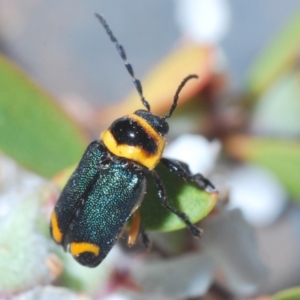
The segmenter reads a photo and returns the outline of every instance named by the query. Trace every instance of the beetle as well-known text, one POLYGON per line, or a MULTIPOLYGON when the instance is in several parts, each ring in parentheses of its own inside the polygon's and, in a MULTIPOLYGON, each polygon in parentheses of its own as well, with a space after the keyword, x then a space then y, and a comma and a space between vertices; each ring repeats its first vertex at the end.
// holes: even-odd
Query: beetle
POLYGON ((93 141, 87 148, 78 166, 64 188, 52 213, 50 223, 50 232, 54 241, 72 254, 76 261, 85 266, 95 267, 101 263, 116 242, 129 218, 133 215, 128 241, 129 245, 133 244, 140 231, 146 245, 148 241, 147 237, 140 225, 140 217, 138 209, 141 204, 147 189, 148 179, 153 178, 157 193, 163 207, 180 218, 195 237, 201 237, 201 230, 191 223, 187 216, 182 212, 174 208, 168 203, 166 190, 155 168, 159 162, 185 180, 195 183, 198 187, 210 193, 216 191, 211 182, 200 174, 192 175, 185 163, 161 157, 166 143, 165 136, 170 130, 166 119, 170 118, 177 105, 180 92, 186 83, 190 80, 199 77, 195 75, 186 76, 177 89, 169 112, 162 117, 152 114, 150 110, 150 106, 143 95, 141 82, 135 77, 133 69, 126 56, 124 49, 113 34, 105 20, 100 14, 95 15, 116 47, 131 77, 142 102, 146 109, 141 109, 115 120, 108 129, 102 132, 99 140, 93 141))

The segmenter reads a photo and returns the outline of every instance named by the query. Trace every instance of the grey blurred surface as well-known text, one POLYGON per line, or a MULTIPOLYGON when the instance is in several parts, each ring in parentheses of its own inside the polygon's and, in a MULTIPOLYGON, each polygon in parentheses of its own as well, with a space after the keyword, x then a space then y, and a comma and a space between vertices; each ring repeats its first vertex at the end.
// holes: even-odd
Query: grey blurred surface
MULTIPOLYGON (((0 0, 0 50, 11 57, 57 98, 75 95, 86 101, 101 105, 108 102, 113 102, 125 96, 133 87, 131 81, 113 45, 94 16, 94 12, 103 13, 118 39, 125 47, 128 56, 134 67, 136 74, 140 78, 175 45, 179 37, 179 30, 174 20, 174 6, 177 2, 153 0, 142 1, 134 0, 120 1, 112 0, 72 1, 68 0, 54 1, 28 0, 0 0)), ((246 71, 256 56, 267 42, 285 22, 299 4, 299 0, 279 1, 266 0, 262 1, 230 0, 229 4, 232 10, 232 21, 229 34, 221 44, 229 61, 236 87, 241 90, 246 71)))

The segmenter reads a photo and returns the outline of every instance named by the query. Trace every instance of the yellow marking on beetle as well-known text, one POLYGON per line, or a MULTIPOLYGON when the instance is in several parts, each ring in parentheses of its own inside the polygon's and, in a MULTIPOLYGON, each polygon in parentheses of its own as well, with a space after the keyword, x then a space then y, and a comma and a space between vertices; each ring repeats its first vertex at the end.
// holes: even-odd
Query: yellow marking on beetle
POLYGON ((100 252, 100 247, 94 244, 85 242, 72 242, 70 245, 70 252, 73 256, 77 256, 81 254, 86 252, 90 252, 94 254, 96 256, 98 256, 100 252))
POLYGON ((101 133, 100 137, 105 145, 111 153, 119 157, 123 157, 137 162, 146 167, 150 170, 154 169, 159 162, 161 158, 165 145, 165 138, 159 135, 145 119, 133 114, 126 116, 136 121, 144 128, 146 132, 154 141, 157 147, 157 151, 153 154, 146 151, 141 147, 137 146, 126 145, 126 144, 119 145, 116 141, 114 137, 109 129, 101 133))
POLYGON ((53 211, 51 215, 52 234, 53 238, 57 243, 61 243, 62 239, 62 233, 59 227, 56 213, 53 209, 53 211))
POLYGON ((129 247, 132 247, 135 243, 139 233, 141 220, 140 214, 139 210, 136 210, 133 214, 132 220, 129 232, 127 243, 129 247))

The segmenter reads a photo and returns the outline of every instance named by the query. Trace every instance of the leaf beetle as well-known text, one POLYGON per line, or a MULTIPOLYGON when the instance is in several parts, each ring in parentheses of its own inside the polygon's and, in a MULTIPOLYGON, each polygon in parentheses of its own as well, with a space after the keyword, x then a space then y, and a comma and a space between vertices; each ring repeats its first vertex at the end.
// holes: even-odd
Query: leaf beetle
POLYGON ((170 118, 177 105, 180 92, 188 80, 199 77, 195 75, 190 75, 185 78, 178 87, 174 97, 173 103, 168 113, 162 117, 152 114, 149 103, 144 99, 141 83, 135 76, 132 66, 128 61, 124 49, 113 34, 102 15, 96 14, 96 16, 115 45, 131 77, 145 108, 115 120, 108 129, 102 132, 99 140, 93 141, 87 148, 77 168, 65 186, 52 213, 50 223, 50 231, 53 241, 63 246, 65 250, 70 252, 77 261, 84 266, 95 267, 101 263, 116 242, 121 233, 122 229, 128 220, 133 215, 128 242, 131 246, 141 231, 145 245, 148 241, 147 237, 140 225, 139 208, 146 192, 148 179, 152 177, 160 200, 163 207, 180 218, 195 237, 201 237, 201 230, 192 224, 184 213, 169 205, 165 188, 155 168, 159 162, 185 180, 195 183, 198 187, 210 193, 215 191, 214 185, 200 174, 192 175, 185 163, 161 157, 166 143, 165 136, 170 130, 166 119, 170 118))

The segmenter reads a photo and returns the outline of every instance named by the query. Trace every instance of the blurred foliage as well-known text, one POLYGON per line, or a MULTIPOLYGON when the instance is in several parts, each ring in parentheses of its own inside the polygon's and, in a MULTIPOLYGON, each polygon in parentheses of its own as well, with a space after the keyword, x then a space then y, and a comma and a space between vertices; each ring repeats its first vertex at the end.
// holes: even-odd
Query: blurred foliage
MULTIPOLYGON (((176 48, 165 57, 142 79, 143 91, 153 113, 160 114, 169 110, 172 104, 175 93, 183 78, 191 74, 197 74, 199 78, 194 80, 189 81, 180 94, 180 103, 183 104, 199 93, 211 78, 213 71, 214 52, 212 48, 193 44, 178 49, 176 48)), ((139 109, 143 109, 137 90, 133 90, 126 98, 115 106, 110 106, 102 108, 99 112, 99 127, 109 124, 115 119, 127 113, 131 113, 139 109)))
POLYGON ((300 10, 297 10, 281 31, 277 34, 262 52, 256 59, 249 71, 246 83, 246 97, 252 100, 250 107, 246 107, 250 121, 247 133, 253 129, 256 136, 252 133, 247 135, 243 131, 243 136, 231 136, 226 139, 225 148, 229 155, 242 161, 255 163, 268 169, 273 172, 285 187, 291 197, 295 200, 300 201, 299 171, 300 167, 300 143, 299 139, 300 129, 299 121, 300 113, 300 79, 298 67, 299 59, 300 29, 300 10))
POLYGON ((299 103, 300 95, 300 75, 298 70, 289 70, 282 74, 279 78, 275 80, 270 88, 257 100, 254 113, 252 117, 253 129, 255 132, 259 132, 266 135, 272 135, 280 137, 292 137, 300 134, 300 101, 299 103))
POLYGON ((47 177, 51 177, 62 169, 78 161, 83 153, 86 142, 85 138, 81 130, 67 116, 51 97, 29 79, 27 75, 16 67, 4 57, 0 57, 0 146, 1 150, 29 169, 47 177))
POLYGON ((291 289, 284 290, 272 296, 272 300, 299 300, 300 298, 300 287, 295 287, 293 288, 289 288, 291 289))
POLYGON ((300 25, 300 10, 297 10, 295 14, 278 35, 269 43, 265 49, 257 59, 249 71, 247 85, 248 91, 257 97, 273 84, 277 77, 278 77, 287 70, 293 69, 296 65, 299 58, 299 47, 300 25))
POLYGON ((227 151, 234 157, 247 162, 255 163, 264 167, 265 167, 271 171, 278 177, 285 187, 288 192, 298 201, 300 201, 299 171, 300 163, 300 141, 290 140, 283 140, 267 138, 262 138, 239 136, 235 136, 228 139, 226 143, 227 151))

